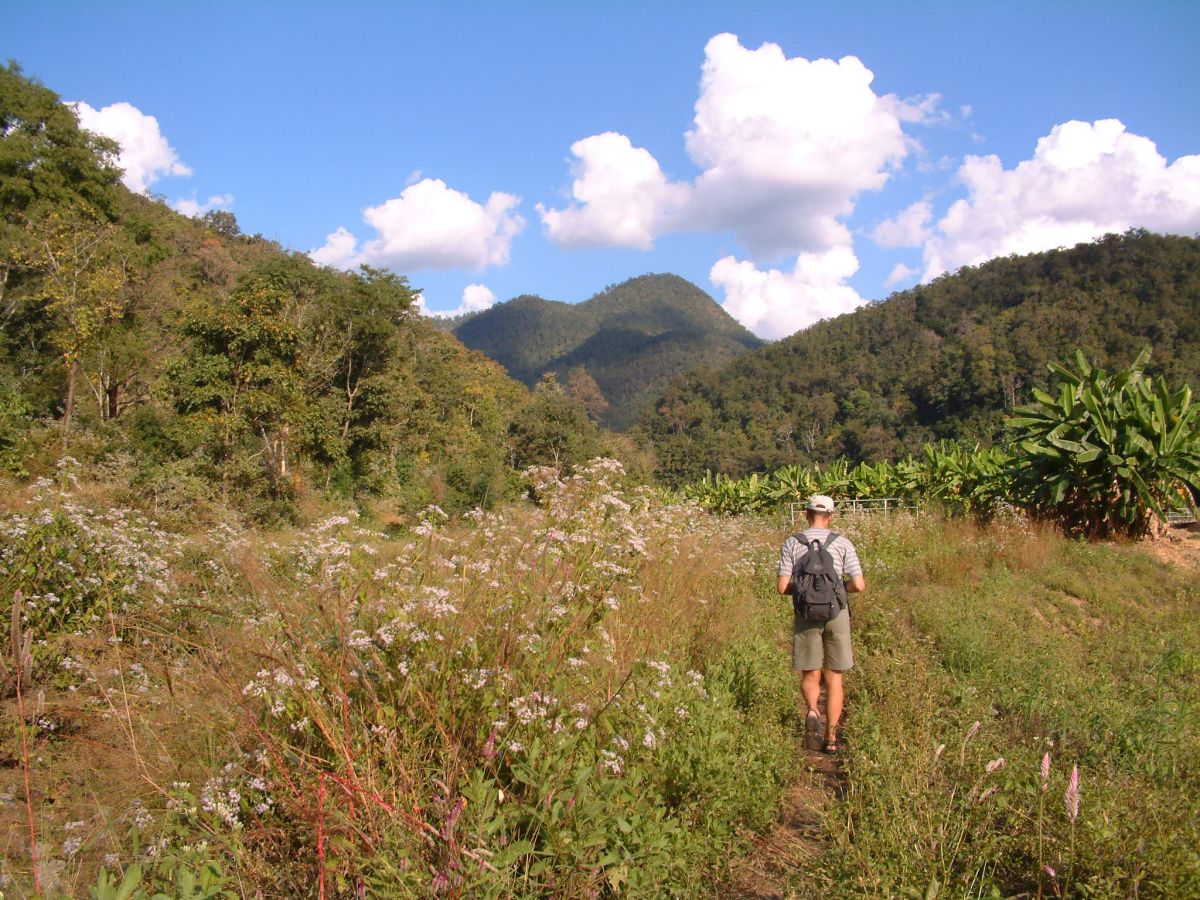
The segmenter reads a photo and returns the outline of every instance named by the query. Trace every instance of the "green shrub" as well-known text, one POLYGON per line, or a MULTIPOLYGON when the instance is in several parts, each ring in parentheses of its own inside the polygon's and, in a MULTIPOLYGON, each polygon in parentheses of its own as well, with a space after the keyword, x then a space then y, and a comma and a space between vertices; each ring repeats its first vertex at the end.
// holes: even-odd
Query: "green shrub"
POLYGON ((1111 374, 1090 364, 1080 351, 1076 355, 1077 371, 1053 363, 1050 369, 1061 377, 1057 397, 1035 389, 1035 403, 1018 409, 1010 421, 1020 452, 1015 461, 1014 487, 1023 504, 1038 515, 1053 519, 1071 531, 1098 537, 1119 534, 1137 537, 1148 531, 1153 520, 1166 521, 1166 510, 1184 502, 1192 503, 1189 489, 1200 492, 1200 406, 1193 406, 1191 388, 1168 389, 1164 378, 1150 380, 1142 374, 1151 354, 1145 349, 1130 368, 1111 374))

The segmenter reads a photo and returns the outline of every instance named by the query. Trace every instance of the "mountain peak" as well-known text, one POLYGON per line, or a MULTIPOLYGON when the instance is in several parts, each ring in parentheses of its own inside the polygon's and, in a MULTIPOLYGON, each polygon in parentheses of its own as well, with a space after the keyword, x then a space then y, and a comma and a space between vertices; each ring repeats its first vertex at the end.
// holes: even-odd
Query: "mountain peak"
POLYGON ((720 365, 763 343, 732 318, 711 296, 683 278, 669 274, 645 274, 608 287, 582 303, 570 304, 526 294, 495 306, 459 324, 453 332, 467 346, 480 351, 505 366, 513 377, 533 386, 545 372, 555 372, 564 384, 569 371, 582 368, 594 380, 608 405, 600 420, 605 425, 621 430, 636 421, 646 403, 662 391, 671 379, 701 365, 720 365))

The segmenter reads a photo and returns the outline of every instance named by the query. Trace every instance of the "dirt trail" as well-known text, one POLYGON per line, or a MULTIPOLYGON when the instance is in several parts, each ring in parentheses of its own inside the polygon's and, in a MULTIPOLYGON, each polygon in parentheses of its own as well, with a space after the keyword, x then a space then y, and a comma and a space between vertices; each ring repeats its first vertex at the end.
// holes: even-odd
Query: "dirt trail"
MULTIPOLYGON (((789 900, 797 896, 789 887, 789 883, 827 849, 828 842, 822 823, 823 816, 828 807, 839 799, 844 788, 844 782, 839 755, 831 756, 819 751, 803 750, 804 773, 785 791, 779 820, 769 832, 756 838, 754 853, 734 867, 728 887, 721 896, 741 900, 789 900)), ((824 691, 819 705, 824 717, 824 691)), ((843 735, 841 742, 844 754, 845 739, 843 735)))

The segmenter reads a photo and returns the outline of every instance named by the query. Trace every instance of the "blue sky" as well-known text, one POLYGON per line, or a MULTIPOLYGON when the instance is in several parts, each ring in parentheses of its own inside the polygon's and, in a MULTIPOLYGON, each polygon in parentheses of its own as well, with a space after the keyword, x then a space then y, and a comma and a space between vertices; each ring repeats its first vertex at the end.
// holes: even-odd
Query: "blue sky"
POLYGON ((1188 234, 1200 232, 1200 156, 1200 118, 1195 97, 1200 4, 1190 2, 718 3, 234 3, 0 2, 0 51, 79 107, 84 122, 127 143, 127 183, 191 210, 212 202, 234 211, 244 229, 343 267, 367 261, 405 273, 435 311, 531 293, 572 302, 644 272, 677 272, 708 291, 758 334, 774 338, 947 270, 999 255, 1063 245, 1134 226, 1188 234))

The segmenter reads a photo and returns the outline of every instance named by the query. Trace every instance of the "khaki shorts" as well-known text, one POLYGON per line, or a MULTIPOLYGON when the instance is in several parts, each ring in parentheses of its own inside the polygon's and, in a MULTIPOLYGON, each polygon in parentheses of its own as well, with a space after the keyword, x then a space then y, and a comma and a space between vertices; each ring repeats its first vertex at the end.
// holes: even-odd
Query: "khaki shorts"
POLYGON ((813 622, 794 616, 792 663, 794 672, 808 671, 825 668, 839 672, 853 668, 853 657, 851 648, 850 619, 848 611, 843 609, 835 618, 826 622, 813 622))

